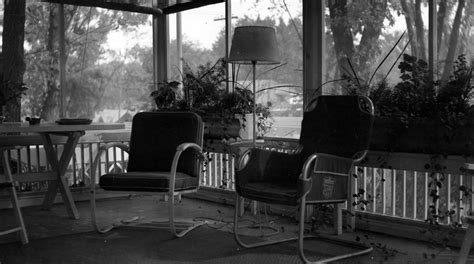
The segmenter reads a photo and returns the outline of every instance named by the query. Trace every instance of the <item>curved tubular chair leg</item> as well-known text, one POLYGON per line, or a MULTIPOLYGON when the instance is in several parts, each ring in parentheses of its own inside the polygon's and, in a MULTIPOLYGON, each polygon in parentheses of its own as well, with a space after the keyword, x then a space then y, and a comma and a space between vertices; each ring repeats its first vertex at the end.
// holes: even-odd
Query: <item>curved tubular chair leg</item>
POLYGON ((320 235, 314 236, 304 236, 304 228, 305 210, 301 209, 304 208, 306 204, 306 198, 304 195, 301 199, 300 206, 299 234, 299 253, 300 257, 304 263, 313 263, 311 264, 320 263, 326 263, 340 260, 370 253, 374 248, 366 246, 360 243, 349 241, 337 238, 338 237, 320 235), (352 248, 360 248, 361 250, 354 252, 336 256, 320 260, 315 261, 311 261, 305 256, 304 249, 304 238, 309 238, 313 239, 324 240, 342 245, 349 246, 352 248))
POLYGON ((259 242, 251 244, 247 244, 243 242, 239 235, 238 231, 239 227, 238 225, 239 211, 240 205, 243 200, 241 196, 237 194, 236 196, 236 200, 234 214, 234 235, 235 239, 240 246, 244 248, 253 248, 257 247, 264 246, 281 243, 290 241, 294 241, 298 239, 298 237, 295 237, 284 239, 272 241, 267 241, 259 242))
POLYGON ((172 234, 177 238, 179 238, 184 236, 188 233, 196 228, 206 224, 206 222, 205 221, 199 222, 176 222, 174 218, 174 196, 170 190, 169 197, 169 224, 172 234), (176 226, 179 226, 177 225, 182 226, 187 227, 187 228, 178 233, 176 230, 176 226))
POLYGON ((96 179, 95 174, 98 168, 101 155, 111 147, 115 146, 119 147, 125 151, 128 151, 127 145, 123 147, 121 143, 113 143, 100 147, 96 156, 95 156, 91 170, 90 196, 91 216, 91 221, 92 225, 97 232, 102 233, 106 233, 116 227, 120 226, 125 223, 129 223, 138 219, 138 217, 135 217, 129 220, 123 220, 119 221, 109 224, 104 227, 100 227, 97 221, 96 212, 96 179))
MULTIPOLYGON (((177 147, 177 150, 174 156, 171 168, 171 173, 169 191, 169 224, 171 231, 175 237, 179 238, 185 235, 196 228, 207 223, 205 221, 201 222, 191 222, 187 223, 183 222, 179 222, 179 224, 183 224, 189 227, 178 233, 175 226, 176 224, 174 217, 174 209, 175 183, 176 175, 178 164, 179 159, 183 151, 189 148, 193 150, 202 155, 201 148, 197 144, 191 143, 183 143, 177 147)), ((201 157, 205 158, 204 156, 201 157)))

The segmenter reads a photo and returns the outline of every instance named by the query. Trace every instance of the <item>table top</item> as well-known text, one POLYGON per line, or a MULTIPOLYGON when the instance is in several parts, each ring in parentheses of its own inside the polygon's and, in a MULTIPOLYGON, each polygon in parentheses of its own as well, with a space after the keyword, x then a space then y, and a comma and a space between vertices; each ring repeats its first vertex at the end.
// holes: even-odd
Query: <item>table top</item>
POLYGON ((75 131, 98 130, 105 130, 124 129, 125 125, 122 123, 101 123, 81 124, 67 125, 63 124, 51 123, 43 123, 35 125, 30 125, 29 123, 15 122, 5 122, 0 125, 0 133, 35 133, 50 132, 48 133, 57 132, 71 132, 75 131))

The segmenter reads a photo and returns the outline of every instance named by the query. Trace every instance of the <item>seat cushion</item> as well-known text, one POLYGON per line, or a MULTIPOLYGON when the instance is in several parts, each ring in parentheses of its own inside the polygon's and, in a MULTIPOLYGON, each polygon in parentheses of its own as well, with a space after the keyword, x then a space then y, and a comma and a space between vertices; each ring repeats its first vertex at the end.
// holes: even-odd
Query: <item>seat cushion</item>
POLYGON ((278 184, 267 182, 252 182, 250 183, 246 183, 240 186, 240 195, 246 198, 262 202, 274 203, 278 204, 289 205, 296 205, 298 201, 298 190, 296 186, 291 186, 278 184))
MULTIPOLYGON (((170 173, 168 172, 129 172, 125 173, 114 173, 106 174, 100 177, 99 184, 103 189, 108 190, 122 191, 165 192, 169 191, 170 173)), ((184 173, 177 172, 175 183, 175 191, 197 189, 199 184, 197 176, 196 178, 184 173)))

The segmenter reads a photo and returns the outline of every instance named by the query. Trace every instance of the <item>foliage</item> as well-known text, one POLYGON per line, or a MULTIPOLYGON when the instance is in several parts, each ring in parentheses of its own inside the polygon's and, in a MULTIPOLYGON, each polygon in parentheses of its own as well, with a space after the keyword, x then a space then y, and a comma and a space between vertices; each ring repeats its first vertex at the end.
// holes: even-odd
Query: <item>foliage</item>
MULTIPOLYGON (((429 225, 421 233, 430 237, 432 243, 446 246, 453 237, 457 228, 462 227, 456 218, 462 211, 439 199, 439 190, 445 188, 444 183, 446 176, 445 172, 446 168, 442 162, 448 153, 444 147, 453 143, 455 138, 460 136, 466 126, 473 123, 474 113, 472 104, 474 85, 471 81, 473 64, 467 62, 465 55, 460 55, 453 65, 453 71, 449 79, 445 81, 436 80, 432 79, 426 62, 414 56, 403 54, 403 60, 399 63, 400 77, 401 81, 391 87, 384 82, 368 87, 362 86, 353 78, 346 79, 353 92, 367 92, 374 103, 377 116, 388 117, 400 123, 402 127, 394 126, 390 144, 396 144, 403 133, 420 125, 424 126, 424 142, 416 142, 416 144, 426 144, 425 148, 430 152, 430 163, 425 165, 425 170, 429 172, 430 180, 428 184, 428 193, 430 200, 428 216, 425 220, 429 225), (449 218, 450 228, 440 228, 439 223, 449 218)), ((359 189, 358 193, 353 195, 356 200, 353 205, 364 208, 370 201, 363 200, 365 190, 359 189)), ((471 195, 473 191, 462 185, 458 187, 462 194, 462 198, 457 198, 465 201, 471 195)), ((462 154, 467 156, 472 154, 467 146, 462 154)), ((467 138, 462 146, 472 144, 467 138)))
MULTIPOLYGON (((115 74, 127 75, 120 72, 124 65, 111 62, 101 67, 100 63, 106 51, 102 45, 108 33, 118 29, 126 31, 135 29, 146 22, 146 16, 129 12, 114 11, 97 8, 65 5, 65 13, 67 80, 68 87, 65 88, 66 108, 68 116, 80 116, 87 115, 91 117, 95 111, 102 110, 108 97, 102 97, 106 91, 117 87, 115 74), (113 65, 116 69, 110 69, 113 65)), ((25 59, 26 65, 25 82, 30 88, 23 100, 22 115, 42 115, 46 120, 55 118, 48 115, 55 112, 59 113, 58 105, 59 89, 58 53, 58 36, 55 29, 58 25, 58 6, 52 3, 27 3, 25 31, 25 59)), ((128 88, 129 84, 118 84, 128 88)), ((120 91, 116 90, 114 98, 119 98, 116 94, 120 91)))
POLYGON ((432 80, 430 76, 428 66, 426 62, 408 54, 403 54, 403 60, 399 65, 402 81, 398 83, 392 88, 385 83, 375 86, 370 92, 369 96, 373 101, 378 115, 383 116, 396 116, 407 125, 412 121, 418 122, 421 119, 440 122, 444 125, 451 128, 458 127, 466 124, 469 116, 473 116, 471 102, 474 89, 474 84, 469 83, 472 77, 472 65, 468 64, 465 55, 460 55, 454 64, 454 70, 449 80, 445 82, 432 80))

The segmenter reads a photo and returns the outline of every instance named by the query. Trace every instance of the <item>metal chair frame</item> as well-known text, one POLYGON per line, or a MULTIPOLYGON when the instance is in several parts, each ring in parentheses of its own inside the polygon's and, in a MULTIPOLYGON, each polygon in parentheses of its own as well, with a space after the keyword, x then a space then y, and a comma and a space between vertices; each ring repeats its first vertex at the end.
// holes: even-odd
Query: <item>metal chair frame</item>
MULTIPOLYGON (((111 143, 101 146, 94 160, 91 173, 91 180, 90 189, 91 197, 90 201, 91 209, 91 221, 95 230, 100 233, 105 233, 117 227, 133 227, 156 228, 162 228, 167 225, 168 225, 171 232, 177 238, 182 237, 196 228, 206 224, 206 221, 176 221, 174 206, 176 196, 181 197, 182 194, 195 193, 199 188, 199 186, 194 189, 177 191, 175 189, 175 182, 177 171, 178 163, 180 159, 181 155, 184 151, 193 151, 197 156, 200 161, 200 167, 206 160, 206 158, 202 151, 202 147, 195 143, 191 143, 189 142, 180 144, 177 148, 173 158, 170 173, 168 192, 158 192, 158 193, 168 195, 168 214, 169 220, 161 222, 141 223, 136 222, 139 217, 135 217, 125 220, 118 220, 117 222, 106 224, 104 228, 100 226, 97 220, 96 207, 96 180, 95 173, 97 172, 100 161, 100 157, 111 148, 118 148, 129 154, 130 147, 123 143, 115 142, 117 143, 111 143), (183 228, 186 228, 179 232, 176 230, 183 228)), ((114 192, 147 194, 156 195, 157 192, 145 191, 111 191, 114 192)))
MULTIPOLYGON (((298 235, 294 237, 277 240, 272 240, 254 243, 250 244, 243 241, 239 234, 239 218, 241 211, 244 198, 237 193, 236 198, 234 216, 234 235, 235 239, 240 246, 244 248, 253 248, 281 243, 298 240, 299 256, 304 263, 324 263, 336 261, 361 255, 367 254, 373 251, 373 247, 353 241, 349 241, 341 239, 336 236, 320 235, 304 235, 305 228, 306 210, 307 205, 324 203, 329 204, 338 204, 346 202, 348 199, 339 200, 325 201, 321 202, 317 201, 307 201, 307 197, 311 190, 309 187, 301 196, 296 207, 300 210, 298 235), (304 252, 304 239, 319 239, 357 248, 357 251, 320 260, 312 261, 308 259, 304 252)), ((299 178, 300 183, 311 185, 312 181, 313 173, 317 173, 320 171, 313 171, 312 168, 315 168, 319 157, 329 157, 333 159, 341 159, 352 164, 351 169, 354 164, 363 160, 368 151, 367 150, 356 153, 352 159, 324 153, 315 153, 311 155, 306 159, 302 169, 302 172, 299 178)), ((240 156, 237 164, 239 170, 243 168, 248 161, 251 150, 250 148, 240 156)), ((370 113, 373 115, 374 110, 372 102, 368 98, 364 97, 368 103, 370 113)), ((350 172, 343 175, 349 177, 349 189, 352 184, 350 172)), ((332 172, 324 171, 324 173, 334 174, 332 172)), ((339 172, 334 175, 341 175, 339 172)))

